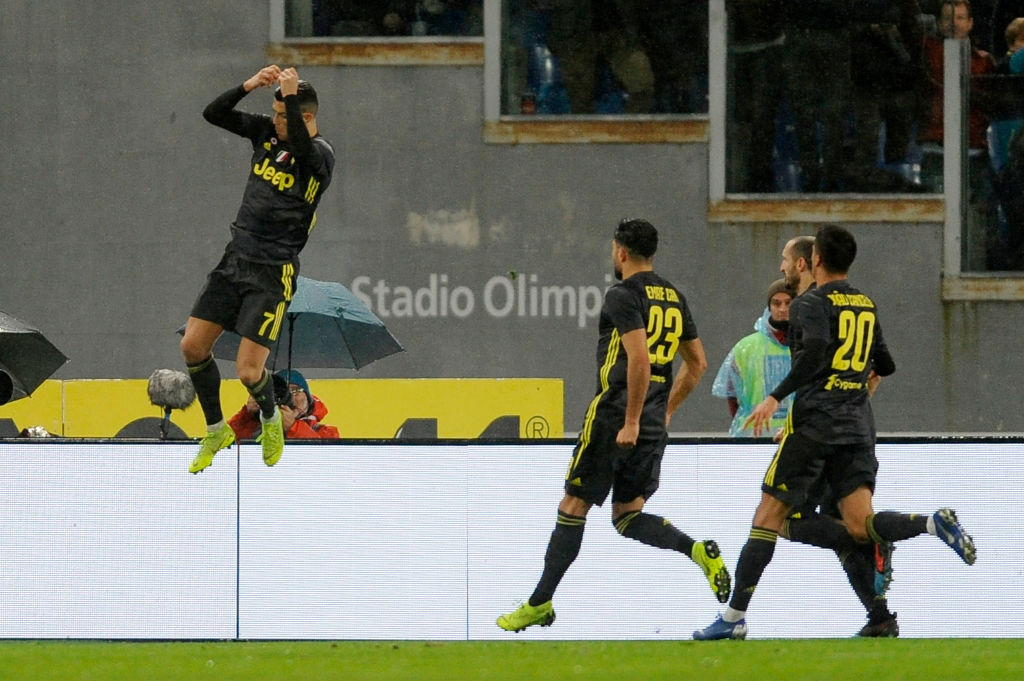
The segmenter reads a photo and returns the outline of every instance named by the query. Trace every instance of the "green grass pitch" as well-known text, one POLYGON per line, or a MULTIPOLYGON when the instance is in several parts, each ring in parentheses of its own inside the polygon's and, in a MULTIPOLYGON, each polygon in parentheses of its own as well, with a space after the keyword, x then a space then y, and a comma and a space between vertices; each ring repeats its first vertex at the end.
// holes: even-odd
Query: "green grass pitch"
POLYGON ((437 642, 409 641, 331 641, 212 642, 0 641, 0 679, 7 681, 149 681, 234 680, 385 681, 397 680, 438 681, 626 680, 693 679, 712 681, 856 681, 1021 681, 1024 677, 1024 641, 1017 639, 835 639, 775 640, 704 642, 681 641, 437 642))

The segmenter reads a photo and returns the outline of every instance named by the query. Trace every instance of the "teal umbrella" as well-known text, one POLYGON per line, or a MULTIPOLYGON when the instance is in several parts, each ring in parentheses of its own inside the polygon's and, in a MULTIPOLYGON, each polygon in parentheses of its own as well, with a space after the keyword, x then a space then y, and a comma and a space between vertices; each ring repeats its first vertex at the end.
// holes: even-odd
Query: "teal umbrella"
MULTIPOLYGON (((348 289, 340 283, 320 281, 298 276, 294 297, 289 305, 278 341, 271 352, 275 367, 283 344, 287 359, 287 368, 340 368, 359 369, 379 359, 404 350, 402 346, 375 315, 348 289)), ((235 359, 241 337, 230 331, 225 331, 214 346, 214 356, 220 359, 235 359)), ((182 326, 178 333, 185 332, 182 326)))

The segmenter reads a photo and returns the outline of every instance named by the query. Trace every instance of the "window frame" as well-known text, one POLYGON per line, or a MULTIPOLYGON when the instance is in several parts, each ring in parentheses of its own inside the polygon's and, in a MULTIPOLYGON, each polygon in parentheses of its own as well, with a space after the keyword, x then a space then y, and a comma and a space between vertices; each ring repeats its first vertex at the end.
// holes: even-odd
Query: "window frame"
POLYGON ((703 144, 708 142, 708 114, 679 114, 563 115, 547 116, 501 113, 502 25, 502 0, 484 0, 484 141, 491 144, 614 143, 654 143, 703 144))
POLYGON ((962 268, 962 247, 963 227, 966 223, 967 195, 964 186, 963 170, 967 162, 967 116, 963 115, 967 107, 970 76, 970 46, 968 41, 948 39, 944 41, 944 100, 943 104, 944 130, 958 130, 960 135, 945 135, 943 176, 946 210, 943 225, 943 261, 941 285, 941 294, 943 302, 986 301, 1024 301, 1024 272, 965 272, 962 268))
POLYGON ((940 195, 845 193, 841 194, 785 193, 761 194, 726 192, 727 85, 728 23, 725 0, 709 0, 709 187, 708 218, 710 223, 761 223, 766 222, 813 223, 826 221, 845 222, 888 222, 901 223, 942 222, 945 218, 945 202, 940 195))
POLYGON ((293 65, 398 66, 432 66, 436 65, 459 66, 480 66, 484 60, 484 38, 480 36, 387 36, 350 37, 328 36, 291 37, 285 35, 287 0, 270 0, 270 36, 266 52, 269 60, 293 65))

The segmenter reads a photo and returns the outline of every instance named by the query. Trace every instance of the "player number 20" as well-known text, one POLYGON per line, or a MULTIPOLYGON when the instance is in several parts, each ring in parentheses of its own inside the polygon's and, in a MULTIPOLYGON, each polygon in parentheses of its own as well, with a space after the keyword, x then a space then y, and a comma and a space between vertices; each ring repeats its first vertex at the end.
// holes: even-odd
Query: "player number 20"
POLYGON ((647 329, 648 345, 651 364, 662 365, 671 363, 677 351, 683 331, 683 316, 679 308, 672 307, 666 308, 654 305, 650 309, 647 329))
POLYGON ((856 313, 851 310, 844 310, 840 312, 838 323, 838 336, 842 343, 832 359, 832 368, 841 371, 852 369, 859 372, 866 368, 873 342, 873 332, 876 318, 874 313, 869 311, 863 311, 856 313))

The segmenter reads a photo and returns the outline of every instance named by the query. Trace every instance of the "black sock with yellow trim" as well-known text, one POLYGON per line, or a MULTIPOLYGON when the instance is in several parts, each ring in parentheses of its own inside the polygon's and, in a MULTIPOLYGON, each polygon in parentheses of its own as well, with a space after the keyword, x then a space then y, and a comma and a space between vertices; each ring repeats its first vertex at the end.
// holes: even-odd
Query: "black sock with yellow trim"
POLYGON ((694 542, 692 538, 673 526, 670 521, 659 516, 638 511, 624 513, 611 521, 621 535, 658 548, 668 549, 680 552, 690 556, 694 542))
POLYGON ((551 600, 556 589, 562 578, 578 555, 581 546, 586 520, 586 516, 576 516, 558 511, 556 526, 551 535, 544 559, 544 568, 539 582, 529 600, 530 606, 536 606, 551 600))
POLYGON ((866 524, 868 532, 873 540, 880 543, 886 541, 893 542, 911 538, 928 532, 927 527, 928 515, 908 514, 890 511, 882 511, 868 516, 866 524))
POLYGON ((783 533, 789 540, 829 549, 839 552, 853 551, 857 548, 858 544, 848 532, 845 525, 833 518, 815 513, 802 513, 800 518, 792 517, 786 520, 786 525, 783 533))
POLYGON ((875 586, 875 580, 876 570, 874 560, 874 544, 860 544, 854 550, 837 553, 838 557, 850 584, 869 616, 875 618, 888 613, 886 596, 876 593, 875 586))
POLYGON ((274 416, 275 404, 273 382, 271 376, 268 371, 264 369, 261 379, 254 385, 243 384, 256 401, 265 420, 274 416))
POLYGON ((206 359, 194 364, 187 364, 188 373, 194 387, 208 426, 223 422, 223 415, 220 398, 221 377, 215 360, 212 355, 206 359))
POLYGON ((735 586, 729 606, 734 610, 745 612, 748 608, 750 600, 763 572, 770 562, 773 556, 777 539, 777 533, 768 529, 757 527, 752 527, 750 534, 740 553, 735 576, 735 586))

